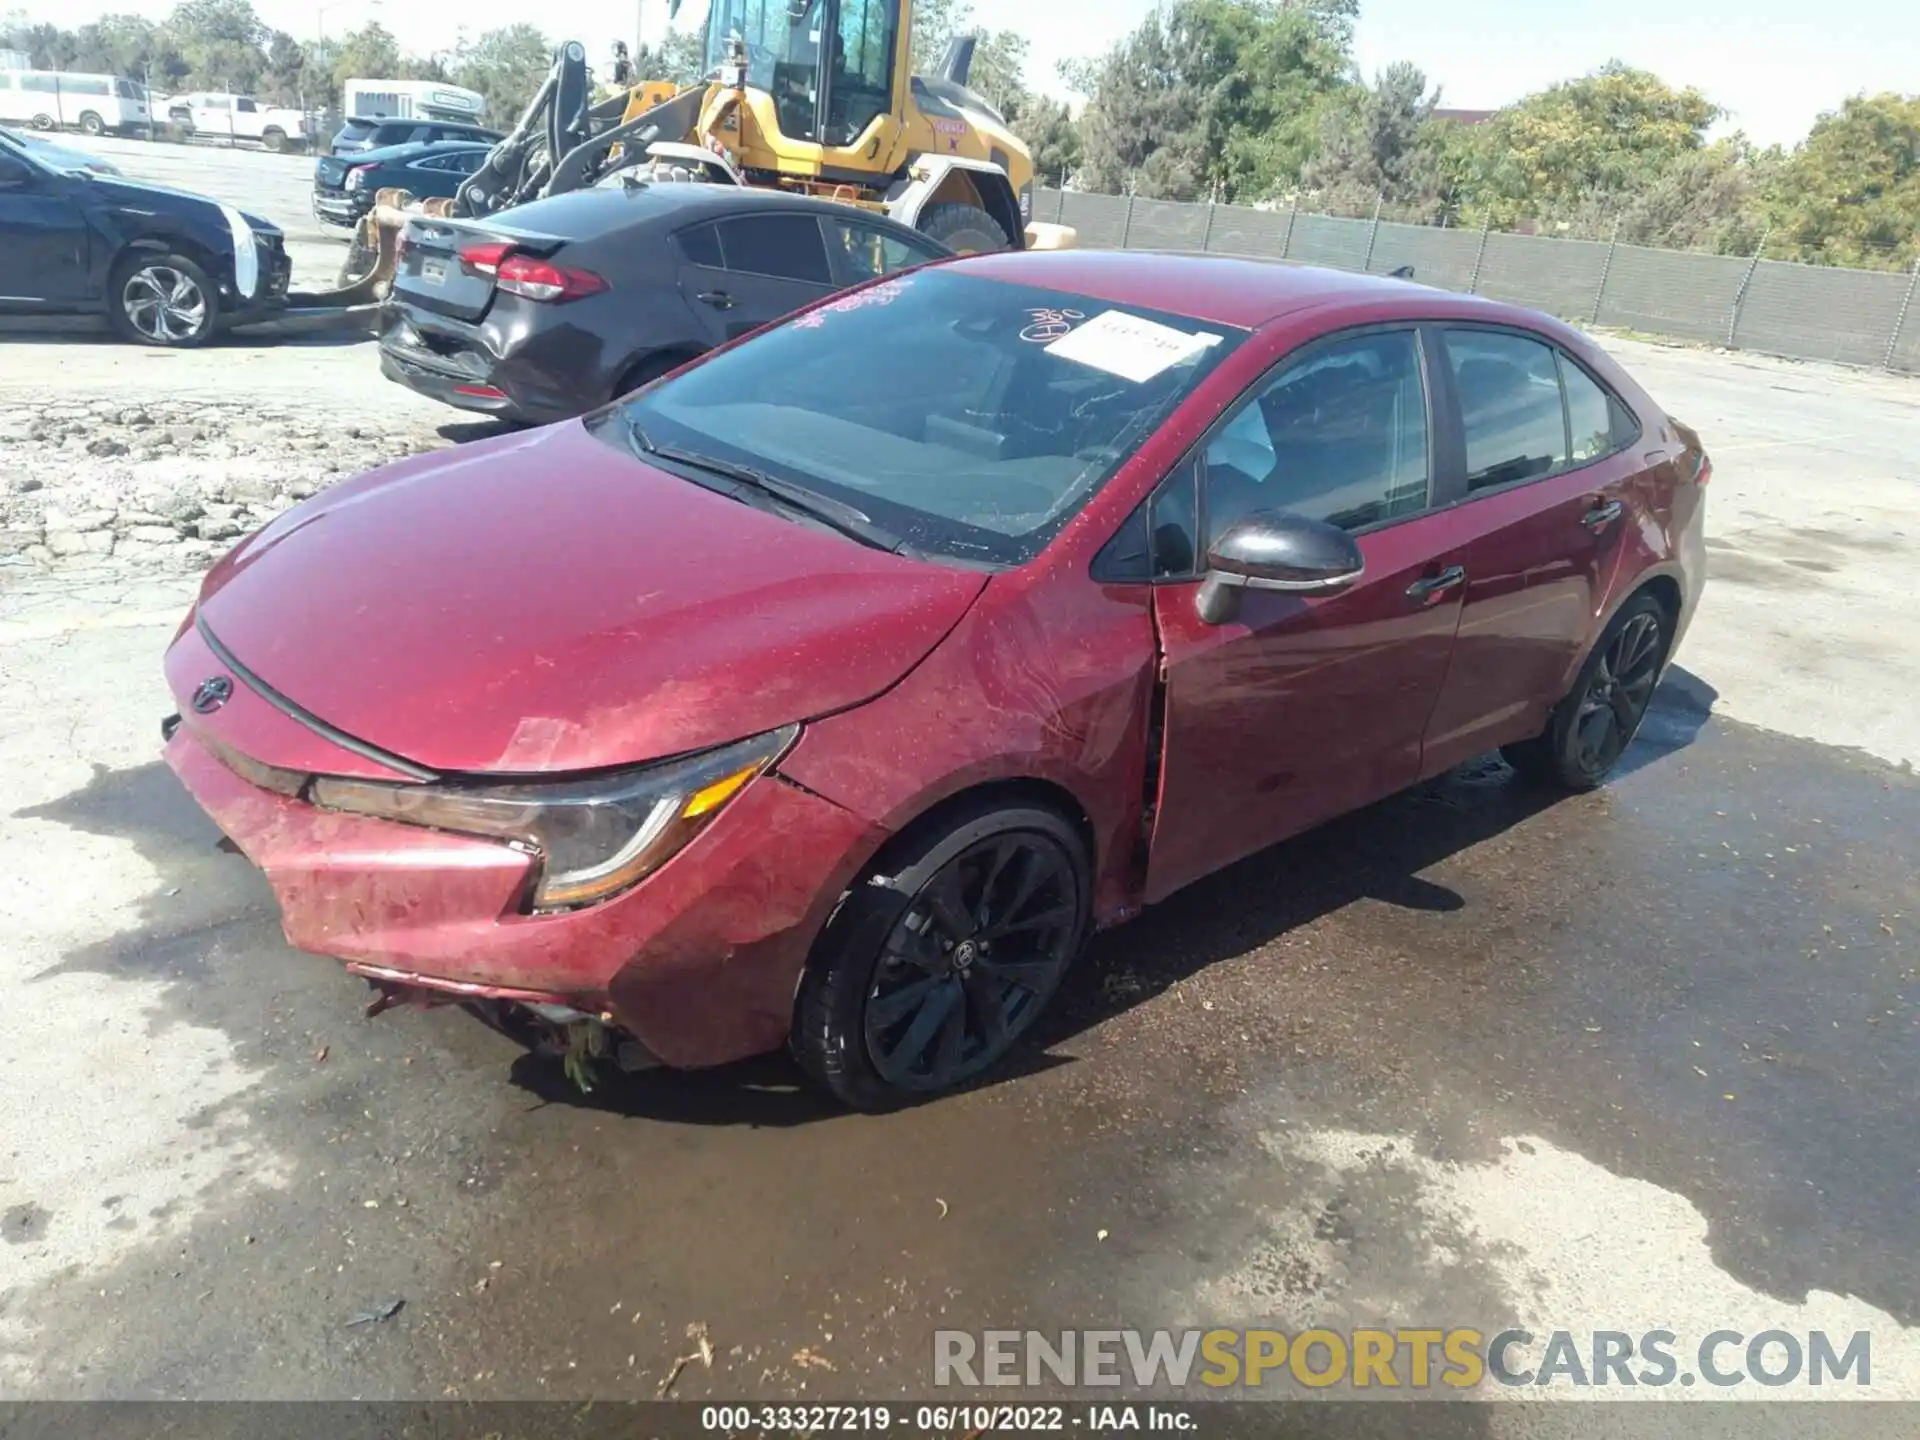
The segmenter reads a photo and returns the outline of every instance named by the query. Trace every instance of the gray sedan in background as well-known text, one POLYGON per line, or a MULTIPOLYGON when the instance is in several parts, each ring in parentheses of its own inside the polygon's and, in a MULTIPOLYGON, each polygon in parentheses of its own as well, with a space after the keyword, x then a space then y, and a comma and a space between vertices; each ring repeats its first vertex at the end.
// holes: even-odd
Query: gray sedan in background
POLYGON ((405 232, 392 294, 383 307, 379 326, 382 373, 414 390, 460 408, 538 425, 585 413, 717 346, 846 286, 950 255, 947 247, 875 212, 798 195, 713 184, 627 181, 536 201, 478 221, 414 217, 405 232))

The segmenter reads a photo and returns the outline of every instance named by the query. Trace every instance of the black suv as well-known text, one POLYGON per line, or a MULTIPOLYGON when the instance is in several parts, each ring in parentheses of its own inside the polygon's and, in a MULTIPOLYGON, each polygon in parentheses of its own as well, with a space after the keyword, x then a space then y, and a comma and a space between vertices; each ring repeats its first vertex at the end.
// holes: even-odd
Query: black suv
POLYGON ((498 143, 503 137, 501 133, 467 122, 371 117, 353 117, 346 120, 332 140, 331 152, 336 155, 354 154, 395 145, 453 140, 498 143))

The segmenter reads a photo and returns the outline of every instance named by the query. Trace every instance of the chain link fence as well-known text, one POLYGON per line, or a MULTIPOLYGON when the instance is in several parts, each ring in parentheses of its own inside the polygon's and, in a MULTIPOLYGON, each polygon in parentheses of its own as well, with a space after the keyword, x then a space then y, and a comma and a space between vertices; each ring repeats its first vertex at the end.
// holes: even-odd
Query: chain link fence
POLYGON ((1905 273, 1836 268, 1587 240, 1456 229, 1228 205, 1197 204, 1043 189, 1035 196, 1035 219, 1072 226, 1084 247, 1217 253, 1265 258, 1382 274, 1410 264, 1418 281, 1540 309, 1576 324, 1609 327, 1789 357, 1920 374, 1920 262, 1905 273))

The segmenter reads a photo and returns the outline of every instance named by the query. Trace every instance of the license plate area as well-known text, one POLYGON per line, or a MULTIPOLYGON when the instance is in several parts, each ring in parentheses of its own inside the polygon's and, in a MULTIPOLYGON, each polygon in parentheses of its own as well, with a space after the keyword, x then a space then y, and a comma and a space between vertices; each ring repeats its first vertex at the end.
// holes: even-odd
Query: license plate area
POLYGON ((418 277, 424 284, 443 285, 447 277, 447 263, 444 259, 422 258, 418 277))

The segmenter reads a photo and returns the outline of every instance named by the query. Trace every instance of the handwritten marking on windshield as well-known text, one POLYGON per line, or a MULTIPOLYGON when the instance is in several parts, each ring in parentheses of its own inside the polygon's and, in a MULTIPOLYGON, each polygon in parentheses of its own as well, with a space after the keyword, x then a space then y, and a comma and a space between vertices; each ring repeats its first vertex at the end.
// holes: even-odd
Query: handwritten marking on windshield
POLYGON ((1020 333, 1020 338, 1028 343, 1045 344, 1061 339, 1071 331, 1076 323, 1086 318, 1084 312, 1068 308, 1047 307, 1030 309, 1026 312, 1031 322, 1020 333))
POLYGON ((827 315, 848 312, 868 307, 889 305, 902 296, 913 281, 909 276, 885 281, 872 287, 833 301, 792 321, 797 328, 817 328, 824 325, 827 315))

